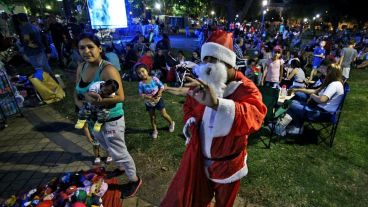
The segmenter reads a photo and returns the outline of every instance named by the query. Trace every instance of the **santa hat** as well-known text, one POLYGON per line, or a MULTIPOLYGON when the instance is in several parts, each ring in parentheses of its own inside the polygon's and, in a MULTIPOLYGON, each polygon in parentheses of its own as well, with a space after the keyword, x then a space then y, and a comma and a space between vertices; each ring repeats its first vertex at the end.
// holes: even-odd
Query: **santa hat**
POLYGON ((218 59, 228 64, 233 67, 237 66, 236 65, 236 55, 233 51, 233 42, 232 33, 228 33, 222 30, 218 30, 213 32, 211 36, 208 38, 207 42, 202 45, 201 52, 201 58, 202 62, 203 60, 206 56, 210 56, 218 59))

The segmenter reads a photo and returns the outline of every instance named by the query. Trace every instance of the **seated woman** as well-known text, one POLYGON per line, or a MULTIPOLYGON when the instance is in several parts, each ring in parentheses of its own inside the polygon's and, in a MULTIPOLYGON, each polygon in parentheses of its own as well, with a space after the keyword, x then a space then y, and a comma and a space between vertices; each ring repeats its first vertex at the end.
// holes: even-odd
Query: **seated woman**
POLYGON ((321 86, 317 89, 311 89, 297 88, 292 90, 296 93, 290 106, 286 113, 285 117, 278 122, 279 126, 284 130, 289 123, 291 123, 287 130, 286 130, 288 134, 302 134, 303 130, 303 121, 307 118, 315 120, 319 120, 328 119, 332 113, 336 111, 339 105, 343 98, 344 93, 344 89, 342 81, 342 72, 340 68, 335 64, 328 65, 326 77, 324 81, 321 86))
POLYGON ((292 69, 290 73, 287 78, 288 80, 292 80, 292 86, 289 88, 304 88, 306 87, 305 80, 306 80, 304 70, 300 67, 300 63, 299 60, 295 59, 293 59, 290 64, 290 66, 292 69))

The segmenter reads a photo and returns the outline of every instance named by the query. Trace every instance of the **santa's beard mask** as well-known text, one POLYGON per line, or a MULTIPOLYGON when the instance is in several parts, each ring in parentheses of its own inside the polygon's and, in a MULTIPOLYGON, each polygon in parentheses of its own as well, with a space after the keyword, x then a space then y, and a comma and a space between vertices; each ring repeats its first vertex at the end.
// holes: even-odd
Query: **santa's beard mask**
POLYGON ((218 63, 209 63, 201 65, 199 65, 198 71, 198 75, 199 79, 207 83, 208 85, 213 87, 218 97, 223 97, 224 89, 226 88, 227 76, 227 68, 225 64, 221 62, 216 62, 218 63))

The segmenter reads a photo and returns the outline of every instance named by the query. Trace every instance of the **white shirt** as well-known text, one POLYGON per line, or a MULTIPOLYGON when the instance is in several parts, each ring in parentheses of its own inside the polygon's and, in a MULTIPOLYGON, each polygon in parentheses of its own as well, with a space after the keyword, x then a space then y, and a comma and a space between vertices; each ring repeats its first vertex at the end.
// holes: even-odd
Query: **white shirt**
MULTIPOLYGON (((101 94, 101 86, 104 82, 105 84, 105 81, 99 81, 94 83, 90 86, 89 91, 90 92, 94 92, 100 94, 101 94)), ((113 97, 117 94, 113 93, 109 95, 109 97, 113 97)))
POLYGON ((329 112, 333 112, 336 111, 339 105, 342 100, 344 93, 344 89, 343 84, 339 81, 335 81, 331 83, 326 87, 326 88, 320 91, 318 95, 321 96, 326 95, 329 99, 326 103, 318 104, 318 107, 322 108, 327 111, 329 112))

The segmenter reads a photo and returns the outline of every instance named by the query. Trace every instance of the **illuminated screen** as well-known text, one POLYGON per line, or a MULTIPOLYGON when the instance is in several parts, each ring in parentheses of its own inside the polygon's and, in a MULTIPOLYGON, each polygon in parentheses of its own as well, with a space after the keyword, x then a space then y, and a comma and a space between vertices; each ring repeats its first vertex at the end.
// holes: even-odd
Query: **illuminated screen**
POLYGON ((113 28, 126 28, 127 26, 127 20, 125 4, 125 0, 88 0, 88 7, 91 21, 92 29, 113 28))

